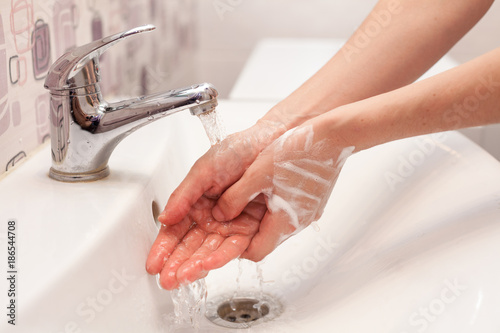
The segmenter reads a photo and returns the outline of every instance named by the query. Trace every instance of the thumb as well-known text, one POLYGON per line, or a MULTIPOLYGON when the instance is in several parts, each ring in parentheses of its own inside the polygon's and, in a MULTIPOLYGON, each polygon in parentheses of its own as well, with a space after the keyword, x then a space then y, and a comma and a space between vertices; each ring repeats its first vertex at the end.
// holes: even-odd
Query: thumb
POLYGON ((222 222, 232 220, 241 214, 247 205, 267 188, 269 187, 269 177, 263 176, 261 171, 259 172, 256 168, 251 166, 238 181, 226 190, 218 200, 212 210, 212 214, 215 219, 222 222))
POLYGON ((191 169, 186 177, 170 196, 165 208, 163 212, 159 215, 158 220, 165 225, 171 225, 179 223, 187 215, 191 208, 207 190, 212 187, 212 178, 207 176, 212 171, 205 164, 198 161, 191 169))

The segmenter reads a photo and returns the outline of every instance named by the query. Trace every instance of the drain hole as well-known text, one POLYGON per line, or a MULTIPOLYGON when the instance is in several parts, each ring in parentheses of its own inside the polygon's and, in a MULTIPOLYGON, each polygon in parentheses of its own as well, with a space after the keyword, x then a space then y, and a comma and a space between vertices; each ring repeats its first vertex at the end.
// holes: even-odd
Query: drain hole
POLYGON ((234 299, 230 301, 227 301, 220 305, 217 312, 220 318, 227 321, 237 323, 245 323, 249 322, 254 321, 263 317, 269 313, 269 306, 264 303, 259 303, 259 301, 255 299, 243 298, 238 299, 234 299))
POLYGON ((267 296, 265 296, 261 299, 250 297, 239 297, 230 299, 226 298, 218 302, 210 302, 211 306, 207 306, 207 318, 216 324, 221 326, 233 328, 245 328, 263 321, 267 321, 273 319, 281 313, 281 305, 273 299, 267 296))

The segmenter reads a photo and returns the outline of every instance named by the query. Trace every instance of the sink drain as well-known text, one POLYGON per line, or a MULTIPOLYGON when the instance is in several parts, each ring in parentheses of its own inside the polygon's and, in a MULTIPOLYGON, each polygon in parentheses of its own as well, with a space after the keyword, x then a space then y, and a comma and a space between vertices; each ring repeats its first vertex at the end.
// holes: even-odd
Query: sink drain
POLYGON ((217 312, 219 317, 224 320, 229 322, 242 323, 246 323, 257 320, 265 316, 269 313, 269 309, 268 305, 264 303, 259 305, 259 301, 253 299, 242 298, 244 299, 236 299, 229 301, 225 302, 219 306, 217 312))
POLYGON ((230 297, 221 297, 216 301, 208 302, 206 315, 209 320, 220 326, 231 328, 246 328, 262 322, 271 320, 278 316, 282 311, 281 304, 272 298, 266 295, 256 297, 252 296, 230 297))

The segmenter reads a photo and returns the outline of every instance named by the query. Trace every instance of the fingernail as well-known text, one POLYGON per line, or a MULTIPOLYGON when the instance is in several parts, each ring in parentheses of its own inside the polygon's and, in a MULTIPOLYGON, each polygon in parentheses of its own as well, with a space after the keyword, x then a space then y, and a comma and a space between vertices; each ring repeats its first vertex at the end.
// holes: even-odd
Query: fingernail
POLYGON ((168 221, 169 218, 171 214, 171 211, 166 209, 164 209, 158 216, 158 220, 162 221, 160 222, 168 221))
POLYGON ((212 214, 215 219, 220 222, 226 221, 224 215, 222 211, 219 207, 220 206, 215 206, 212 210, 212 214))
POLYGON ((167 219, 167 216, 164 212, 162 213, 158 216, 158 221, 163 224, 165 224, 165 223, 167 219))

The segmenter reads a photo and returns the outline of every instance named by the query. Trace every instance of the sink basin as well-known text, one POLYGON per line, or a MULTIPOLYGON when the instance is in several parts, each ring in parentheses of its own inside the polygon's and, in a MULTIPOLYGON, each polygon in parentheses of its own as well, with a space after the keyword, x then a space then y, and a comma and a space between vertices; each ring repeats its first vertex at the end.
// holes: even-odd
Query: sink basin
MULTIPOLYGON (((447 132, 388 143, 354 155, 346 163, 322 218, 312 227, 289 239, 255 268, 249 263, 233 262, 206 277, 209 303, 221 295, 234 293, 239 276, 241 292, 259 292, 260 285, 255 273, 261 271, 263 292, 279 300, 283 311, 275 318, 252 327, 252 332, 421 332, 498 332, 500 325, 496 319, 500 303, 500 163, 458 132, 447 132)), ((4 276, 7 272, 5 248, 8 221, 15 221, 16 247, 16 324, 24 332, 167 332, 171 326, 167 317, 174 311, 170 293, 159 289, 155 277, 149 276, 144 269, 146 256, 158 230, 152 213, 163 205, 194 162, 210 146, 200 122, 186 112, 158 120, 128 137, 117 147, 110 160, 111 176, 98 182, 70 184, 49 180, 50 148, 46 145, 0 181, 0 213, 4 276)), ((221 101, 219 108, 229 132, 241 130, 251 125, 271 107, 270 103, 221 101)), ((225 332, 231 329, 217 326, 205 319, 200 324, 200 332, 225 332)), ((0 284, 3 293, 10 288, 3 277, 0 284)), ((11 328, 3 317, 0 329, 11 328)))

